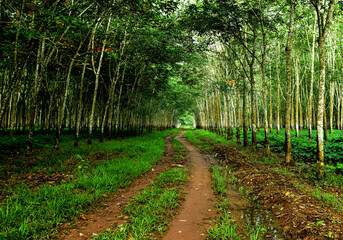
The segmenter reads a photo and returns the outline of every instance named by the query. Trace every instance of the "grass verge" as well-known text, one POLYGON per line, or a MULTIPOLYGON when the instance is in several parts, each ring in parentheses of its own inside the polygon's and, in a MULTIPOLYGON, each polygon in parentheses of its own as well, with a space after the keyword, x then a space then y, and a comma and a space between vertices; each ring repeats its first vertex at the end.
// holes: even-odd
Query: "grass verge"
POLYGON ((194 130, 192 131, 187 131, 184 135, 189 141, 203 152, 207 152, 205 153, 211 152, 211 149, 214 144, 219 143, 225 144, 229 144, 230 141, 225 139, 223 136, 220 136, 215 133, 203 130, 194 130))
MULTIPOLYGON (((129 138, 102 143, 94 143, 88 147, 86 144, 81 146, 76 150, 72 147, 72 143, 65 142, 61 147, 62 151, 65 153, 69 152, 69 156, 76 153, 81 156, 92 152, 103 151, 122 152, 122 154, 116 157, 107 159, 93 167, 86 164, 77 167, 73 173, 73 178, 62 181, 60 185, 44 184, 33 190, 24 184, 19 185, 13 190, 11 195, 0 205, 0 239, 45 239, 54 235, 58 226, 64 222, 70 221, 86 210, 93 203, 101 199, 103 195, 112 192, 121 187, 126 187, 130 184, 132 180, 151 168, 161 157, 165 146, 164 138, 175 130, 169 130, 169 131, 146 134, 136 137, 129 138)), ((55 159, 54 153, 50 153, 51 157, 55 159)))
POLYGON ((187 151, 182 143, 174 138, 172 138, 172 142, 175 152, 175 153, 174 157, 176 158, 178 163, 184 163, 184 161, 187 155, 187 151))
POLYGON ((124 225, 120 225, 114 229, 109 229, 104 233, 99 235, 94 239, 101 240, 105 240, 114 239, 119 240, 134 239, 136 240, 160 238, 168 228, 168 220, 173 214, 175 209, 179 207, 180 197, 180 190, 177 186, 186 182, 187 181, 186 170, 182 170, 177 168, 171 169, 173 170, 162 172, 150 187, 144 190, 137 195, 134 200, 129 203, 124 209, 124 213, 130 216, 130 222, 124 225))

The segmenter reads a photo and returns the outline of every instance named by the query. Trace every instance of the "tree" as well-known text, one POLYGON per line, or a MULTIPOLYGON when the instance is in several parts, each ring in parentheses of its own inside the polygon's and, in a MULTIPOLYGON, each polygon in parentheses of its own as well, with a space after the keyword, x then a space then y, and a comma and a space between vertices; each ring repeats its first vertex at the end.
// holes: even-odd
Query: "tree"
POLYGON ((291 64, 292 44, 292 40, 294 23, 294 19, 295 9, 296 5, 294 0, 290 0, 289 2, 290 8, 290 17, 288 35, 286 49, 285 48, 286 54, 286 85, 287 83, 286 90, 286 103, 285 124, 285 129, 286 151, 286 155, 285 162, 289 164, 291 161, 291 151, 292 153, 291 136, 290 130, 291 124, 290 118, 291 112, 291 90, 292 92, 291 85, 291 64))
POLYGON ((323 128, 324 119, 325 103, 325 42, 332 23, 333 15, 336 3, 336 0, 330 0, 328 5, 320 1, 314 0, 310 0, 312 5, 315 9, 317 16, 318 31, 319 35, 318 39, 319 57, 319 91, 318 95, 317 116, 317 169, 319 176, 323 176, 324 172, 323 165, 324 167, 324 151, 323 128))

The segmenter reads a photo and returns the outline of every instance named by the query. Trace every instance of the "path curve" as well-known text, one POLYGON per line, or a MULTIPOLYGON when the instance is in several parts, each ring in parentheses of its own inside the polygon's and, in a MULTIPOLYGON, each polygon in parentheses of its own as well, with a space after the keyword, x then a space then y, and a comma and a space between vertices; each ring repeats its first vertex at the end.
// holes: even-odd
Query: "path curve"
POLYGON ((210 163, 206 162, 204 155, 184 137, 182 136, 186 131, 182 131, 180 135, 176 139, 180 141, 185 146, 188 151, 188 162, 190 166, 190 178, 189 189, 186 191, 185 200, 179 213, 172 222, 169 229, 162 240, 194 240, 205 239, 208 228, 213 225, 213 221, 216 215, 216 210, 214 204, 215 196, 211 187, 211 178, 209 170, 210 166, 210 163))

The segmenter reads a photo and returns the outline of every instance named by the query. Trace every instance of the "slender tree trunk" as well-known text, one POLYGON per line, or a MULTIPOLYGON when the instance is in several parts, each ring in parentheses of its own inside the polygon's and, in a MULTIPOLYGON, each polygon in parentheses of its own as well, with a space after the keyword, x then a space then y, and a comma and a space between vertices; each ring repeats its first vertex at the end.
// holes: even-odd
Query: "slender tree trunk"
POLYGON ((324 163, 324 151, 323 130, 324 109, 325 101, 324 95, 325 93, 325 40, 323 37, 319 37, 319 71, 320 77, 319 81, 318 98, 317 119, 317 168, 319 175, 323 175, 324 173, 323 169, 324 163))
POLYGON ((340 103, 341 101, 339 93, 337 96, 337 117, 336 121, 337 120, 336 124, 337 130, 338 130, 342 129, 340 128, 341 122, 341 103, 340 103))
POLYGON ((334 83, 330 83, 330 134, 334 133, 333 132, 333 118, 334 102, 334 91, 335 87, 334 83))
MULTIPOLYGON (((95 75, 95 83, 93 97, 92 106, 89 120, 88 131, 88 144, 91 144, 92 142, 91 140, 92 136, 94 116, 96 103, 97 99, 97 95, 99 83, 100 73, 102 65, 103 58, 105 50, 106 45, 107 44, 103 43, 101 51, 98 66, 96 70, 94 65, 93 64, 93 68, 95 75)), ((109 17, 106 29, 106 31, 105 35, 107 35, 110 25, 111 21, 111 17, 109 17)), ((92 61, 94 64, 94 58, 92 54, 92 61)))
POLYGON ((291 139, 291 130, 290 132, 291 122, 290 116, 291 114, 291 90, 292 92, 291 85, 291 68, 292 42, 293 28, 294 24, 295 2, 291 0, 290 5, 291 9, 290 14, 290 19, 289 26, 287 43, 286 50, 286 105, 285 122, 286 154, 285 161, 288 165, 291 161, 291 154, 292 150, 291 139))
POLYGON ((324 136, 325 142, 328 142, 328 138, 327 127, 327 122, 326 107, 324 103, 324 115, 323 119, 324 129, 324 136))
MULTIPOLYGON (((276 60, 277 66, 276 68, 277 70, 278 88, 277 89, 277 133, 279 136, 280 132, 280 87, 281 89, 280 82, 280 58, 281 57, 277 57, 277 62, 276 60)), ((278 56, 280 56, 281 53, 280 48, 280 44, 278 41, 278 56)))
POLYGON ((270 77, 269 77, 270 79, 269 94, 269 123, 270 132, 272 135, 273 131, 273 119, 272 102, 272 72, 271 74, 272 70, 272 66, 270 62, 270 77))
POLYGON ((43 62, 43 58, 45 50, 45 38, 43 35, 41 39, 40 38, 39 46, 37 54, 37 60, 35 72, 34 86, 33 91, 32 100, 30 106, 30 115, 29 120, 30 118, 29 125, 29 133, 27 143, 27 147, 29 151, 32 151, 33 137, 35 122, 36 108, 37 106, 38 94, 40 87, 42 77, 40 75, 40 71, 42 72, 45 70, 42 70, 43 66, 42 67, 43 62))
POLYGON ((252 148, 255 149, 257 148, 257 141, 256 124, 257 119, 256 102, 255 96, 256 94, 256 87, 254 69, 255 57, 254 57, 256 49, 256 44, 255 40, 256 36, 254 32, 253 52, 251 59, 251 62, 249 63, 250 73, 251 93, 251 115, 252 135, 252 148))
POLYGON ((299 137, 299 72, 298 65, 299 59, 300 58, 296 57, 295 70, 295 92, 296 90, 295 97, 295 121, 296 137, 299 137))
POLYGON ((264 118, 264 122, 265 142, 265 147, 266 155, 270 155, 270 145, 269 141, 268 124, 268 111, 267 92, 267 88, 265 69, 266 44, 265 33, 263 29, 263 43, 262 60, 261 64, 262 72, 262 79, 263 91, 262 89, 263 95, 263 100, 264 118))
MULTIPOLYGON (((247 82, 246 78, 243 78, 243 116, 243 146, 246 147, 248 146, 248 133, 247 135, 248 129, 248 125, 247 100, 247 82)), ((247 57, 246 53, 244 55, 244 60, 243 67, 246 68, 247 57)), ((246 51, 244 48, 244 52, 247 52, 246 51)))
POLYGON ((15 89, 13 104, 11 117, 10 126, 10 137, 14 136, 13 135, 14 127, 15 123, 17 120, 16 116, 17 112, 17 107, 18 101, 20 94, 19 85, 19 81, 17 81, 16 91, 15 89))
MULTIPOLYGON (((313 39, 312 47, 311 64, 311 72, 310 91, 309 97, 308 112, 308 125, 309 139, 311 142, 312 138, 312 118, 313 112, 312 114, 313 108, 312 104, 313 98, 313 94, 314 76, 314 67, 315 49, 316 30, 316 29, 314 26, 313 39)), ((315 24, 313 25, 315 26, 315 24)))
POLYGON ((303 129, 303 123, 304 125, 303 116, 303 108, 301 103, 302 103, 301 99, 299 99, 300 104, 299 105, 300 120, 300 127, 299 125, 300 129, 300 133, 303 129))
POLYGON ((239 104, 240 100, 240 96, 239 87, 237 84, 236 95, 236 103, 237 113, 236 115, 237 119, 236 124, 236 128, 237 134, 236 132, 237 140, 236 142, 239 144, 241 143, 240 138, 240 102, 239 104))
POLYGON ((317 119, 317 171, 320 177, 322 177, 324 173, 324 150, 323 131, 325 104, 325 43, 328 32, 330 28, 331 23, 334 10, 336 4, 336 0, 330 0, 329 6, 325 22, 324 21, 325 7, 327 6, 323 6, 317 1, 311 0, 311 2, 315 8, 317 13, 319 34, 318 40, 319 56, 319 83, 318 96, 317 119))
POLYGON ((62 128, 63 123, 66 104, 69 92, 71 73, 74 63, 76 59, 79 54, 78 53, 80 50, 83 42, 81 42, 79 46, 77 51, 71 60, 68 70, 66 78, 66 82, 64 94, 62 100, 62 104, 59 110, 58 118, 58 122, 56 131, 55 144, 55 149, 58 149, 59 147, 60 136, 62 128))

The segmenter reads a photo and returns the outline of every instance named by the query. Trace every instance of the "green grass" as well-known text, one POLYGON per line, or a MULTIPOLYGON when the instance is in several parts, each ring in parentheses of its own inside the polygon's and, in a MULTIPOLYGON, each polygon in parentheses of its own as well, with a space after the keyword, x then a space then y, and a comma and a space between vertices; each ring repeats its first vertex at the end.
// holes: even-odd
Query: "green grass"
MULTIPOLYGON (((77 167, 73 173, 73 178, 67 181, 62 181, 62 185, 54 185, 44 184, 33 190, 28 188, 25 184, 21 184, 12 190, 11 194, 0 207, 0 239, 44 239, 56 233, 56 228, 62 223, 72 220, 107 193, 114 192, 119 188, 128 186, 132 180, 151 168, 161 157, 165 146, 164 137, 172 133, 173 129, 169 131, 146 134, 140 136, 102 143, 95 142, 91 145, 82 144, 79 148, 72 147, 72 142, 65 141, 61 146, 62 157, 68 159, 78 154, 82 158, 88 154, 101 151, 115 153, 121 152, 120 156, 111 157, 95 165, 81 164, 81 168, 77 167)), ((48 155, 49 147, 45 157, 50 157, 56 161, 59 157, 58 152, 52 152, 48 155)), ((57 164, 63 165, 64 160, 57 164)))
POLYGON ((168 220, 173 214, 175 209, 179 207, 180 191, 177 186, 186 182, 187 181, 186 170, 174 168, 173 170, 162 172, 150 187, 144 190, 137 195, 134 200, 129 203, 124 209, 124 213, 130 217, 130 223, 121 225, 114 229, 109 229, 95 238, 99 240, 120 239, 124 240, 129 239, 141 240, 146 239, 153 239, 158 237, 162 237, 163 233, 168 229, 168 220))
POLYGON ((194 130, 192 131, 187 131, 184 135, 188 140, 198 148, 204 152, 210 152, 213 145, 217 143, 225 144, 229 144, 231 142, 223 137, 211 132, 203 130, 194 130))
POLYGON ((187 150, 185 148, 182 143, 174 138, 173 137, 172 141, 174 149, 176 154, 173 156, 177 159, 182 160, 185 158, 186 158, 187 154, 187 150))
POLYGON ((232 223, 229 210, 230 204, 225 196, 227 195, 228 181, 228 176, 227 169, 221 169, 216 166, 212 167, 212 187, 215 193, 215 194, 219 195, 218 201, 215 204, 217 211, 219 214, 215 221, 215 226, 208 229, 207 240, 225 239, 233 239, 238 240, 242 239, 239 231, 237 225, 232 223))
POLYGON ((237 224, 233 224, 230 215, 231 214, 227 211, 217 217, 215 226, 210 228, 208 232, 207 239, 210 240, 227 240, 225 239, 239 240, 244 239, 241 237, 241 233, 238 230, 237 224))
POLYGON ((212 168, 212 184, 215 194, 219 195, 226 196, 228 183, 228 178, 226 169, 220 169, 216 166, 212 168))

